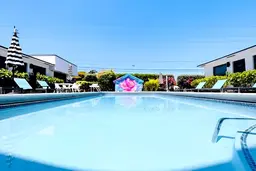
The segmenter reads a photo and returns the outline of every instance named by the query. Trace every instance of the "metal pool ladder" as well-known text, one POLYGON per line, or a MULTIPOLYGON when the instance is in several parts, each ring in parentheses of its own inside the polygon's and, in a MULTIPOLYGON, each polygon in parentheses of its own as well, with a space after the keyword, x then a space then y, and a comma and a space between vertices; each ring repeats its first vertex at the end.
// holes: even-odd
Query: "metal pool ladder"
POLYGON ((212 142, 215 143, 217 142, 217 138, 222 125, 225 120, 256 120, 256 118, 238 118, 224 117, 225 118, 220 118, 217 123, 215 128, 214 133, 212 138, 212 142))

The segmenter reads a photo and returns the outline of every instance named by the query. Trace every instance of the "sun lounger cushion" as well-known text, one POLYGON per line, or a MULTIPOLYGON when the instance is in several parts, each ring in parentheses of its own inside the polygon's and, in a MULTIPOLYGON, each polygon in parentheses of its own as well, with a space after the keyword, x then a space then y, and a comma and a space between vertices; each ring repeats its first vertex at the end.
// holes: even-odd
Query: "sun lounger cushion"
POLYGON ((207 83, 205 82, 200 82, 195 89, 202 89, 205 84, 207 83))
POLYGON ((221 89, 227 80, 226 79, 224 80, 218 80, 214 85, 212 88, 213 89, 221 89))
POLYGON ((44 87, 42 88, 46 89, 48 89, 46 88, 50 86, 46 83, 48 82, 38 80, 37 81, 41 87, 44 87))
POLYGON ((20 78, 14 78, 14 80, 19 87, 19 88, 26 89, 32 89, 32 88, 29 83, 28 83, 26 79, 20 78))

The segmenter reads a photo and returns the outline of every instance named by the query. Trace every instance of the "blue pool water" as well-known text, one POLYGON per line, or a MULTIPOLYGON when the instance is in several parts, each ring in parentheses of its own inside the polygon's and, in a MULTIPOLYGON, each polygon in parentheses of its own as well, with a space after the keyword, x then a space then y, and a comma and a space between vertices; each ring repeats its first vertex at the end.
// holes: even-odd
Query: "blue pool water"
POLYGON ((125 170, 129 171, 136 170, 235 170, 236 163, 232 162, 234 147, 234 141, 237 131, 243 131, 253 125, 256 121, 237 121, 231 120, 224 123, 220 131, 217 143, 211 142, 214 129, 219 118, 224 117, 252 117, 256 115, 256 106, 250 105, 227 103, 183 97, 153 95, 104 95, 106 96, 84 98, 9 108, 0 110, 0 171, 15 170, 21 171, 44 170, 125 170))

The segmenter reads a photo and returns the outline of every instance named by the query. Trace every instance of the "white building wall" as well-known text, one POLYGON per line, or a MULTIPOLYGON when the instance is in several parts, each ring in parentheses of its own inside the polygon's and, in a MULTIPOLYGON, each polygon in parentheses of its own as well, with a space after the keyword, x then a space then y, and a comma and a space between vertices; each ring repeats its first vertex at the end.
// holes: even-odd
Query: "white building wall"
POLYGON ((256 55, 256 47, 253 47, 253 48, 245 50, 246 51, 239 52, 233 55, 225 57, 215 61, 211 62, 207 64, 205 64, 204 68, 205 76, 212 76, 213 74, 213 68, 220 65, 225 64, 228 62, 230 62, 230 67, 227 67, 227 71, 231 73, 233 73, 233 62, 241 59, 245 59, 245 64, 246 70, 252 70, 254 69, 254 65, 253 56, 256 55))
POLYGON ((53 71, 50 70, 51 66, 54 66, 51 64, 47 63, 43 61, 38 60, 27 56, 23 56, 23 60, 26 64, 27 62, 27 72, 30 72, 30 67, 29 69, 30 64, 31 64, 45 68, 46 68, 46 75, 49 76, 53 76, 53 71))
POLYGON ((46 56, 41 55, 39 56, 32 56, 34 57, 41 60, 48 62, 52 64, 56 64, 56 56, 52 55, 48 56, 50 55, 46 56))
POLYGON ((77 66, 57 56, 56 56, 55 60, 56 60, 55 66, 55 70, 59 72, 61 72, 67 74, 68 74, 69 66, 72 65, 72 72, 73 76, 77 75, 77 66))
POLYGON ((33 57, 46 61, 55 65, 54 69, 56 72, 60 72, 66 74, 68 74, 69 65, 72 65, 72 73, 74 76, 77 75, 77 66, 65 60, 60 57, 59 57, 56 55, 34 55, 33 57))

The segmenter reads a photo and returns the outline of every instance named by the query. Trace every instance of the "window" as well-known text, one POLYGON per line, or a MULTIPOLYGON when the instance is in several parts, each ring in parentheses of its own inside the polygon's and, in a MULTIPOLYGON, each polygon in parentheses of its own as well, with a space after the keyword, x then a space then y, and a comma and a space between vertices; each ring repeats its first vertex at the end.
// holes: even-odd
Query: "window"
POLYGON ((256 55, 253 56, 254 65, 254 69, 256 69, 256 55))
POLYGON ((1 56, 0 57, 0 68, 6 68, 6 64, 5 63, 6 58, 1 56))
POLYGON ((38 74, 46 75, 46 68, 38 66, 31 64, 30 63, 30 68, 34 69, 33 70, 34 75, 35 74, 40 73, 38 74))
POLYGON ((245 71, 245 59, 240 59, 242 60, 234 61, 233 64, 233 69, 234 73, 238 72, 242 72, 245 71))
POLYGON ((227 67, 227 65, 225 64, 221 65, 220 65, 213 68, 213 74, 216 76, 222 76, 226 75, 227 67))
POLYGON ((66 74, 65 74, 58 72, 54 72, 54 77, 61 79, 63 79, 66 83, 66 76, 67 78, 66 74))
POLYGON ((23 66, 19 66, 17 67, 17 71, 22 72, 28 72, 26 70, 27 66, 27 62, 26 64, 25 62, 23 66))

